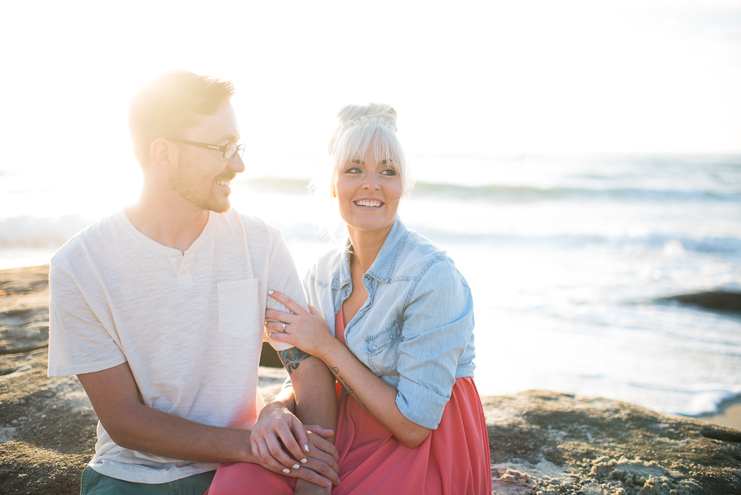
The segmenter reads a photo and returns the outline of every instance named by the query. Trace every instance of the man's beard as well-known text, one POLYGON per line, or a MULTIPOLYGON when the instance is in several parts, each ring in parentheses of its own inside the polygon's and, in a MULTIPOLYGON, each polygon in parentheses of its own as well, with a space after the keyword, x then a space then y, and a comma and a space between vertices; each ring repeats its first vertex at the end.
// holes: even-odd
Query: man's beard
POLYGON ((219 213, 225 212, 229 210, 231 205, 227 195, 222 199, 216 198, 213 193, 213 189, 217 180, 232 180, 235 174, 222 174, 213 179, 206 188, 204 182, 198 179, 180 163, 170 176, 168 181, 171 188, 178 193, 186 200, 202 210, 210 210, 219 213))

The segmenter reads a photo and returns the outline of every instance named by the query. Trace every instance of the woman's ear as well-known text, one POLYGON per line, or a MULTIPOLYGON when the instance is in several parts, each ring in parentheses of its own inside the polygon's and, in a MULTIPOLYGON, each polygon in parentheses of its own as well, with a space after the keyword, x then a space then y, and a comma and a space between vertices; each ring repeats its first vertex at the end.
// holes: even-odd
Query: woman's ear
POLYGON ((158 169, 164 171, 169 171, 178 163, 179 157, 179 150, 172 142, 162 138, 157 138, 150 144, 150 163, 158 169))
POLYGON ((336 184, 337 186, 338 173, 335 171, 332 175, 331 182, 330 191, 332 199, 336 199, 337 197, 337 189, 336 184))

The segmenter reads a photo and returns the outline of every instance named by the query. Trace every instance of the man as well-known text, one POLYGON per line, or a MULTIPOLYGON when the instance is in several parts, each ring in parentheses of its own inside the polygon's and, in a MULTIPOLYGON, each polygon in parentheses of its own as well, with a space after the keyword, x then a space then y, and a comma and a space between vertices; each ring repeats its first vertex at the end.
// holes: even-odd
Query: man
POLYGON ((290 372, 296 392, 289 391, 263 409, 256 385, 266 306, 276 304, 266 293, 272 288, 306 303, 291 257, 278 231, 259 220, 230 211, 230 181, 244 169, 236 117, 230 102, 234 90, 230 83, 181 71, 164 74, 146 85, 131 103, 129 121, 134 151, 143 172, 143 187, 138 202, 76 234, 53 258, 51 268, 49 376, 77 375, 99 418, 96 454, 83 474, 82 493, 182 493, 204 493, 220 462, 251 462, 298 479, 296 492, 328 492, 332 482, 338 482, 336 455, 329 430, 301 425, 293 412, 305 423, 332 429, 337 418, 333 378, 321 361, 287 346, 274 343, 290 372))

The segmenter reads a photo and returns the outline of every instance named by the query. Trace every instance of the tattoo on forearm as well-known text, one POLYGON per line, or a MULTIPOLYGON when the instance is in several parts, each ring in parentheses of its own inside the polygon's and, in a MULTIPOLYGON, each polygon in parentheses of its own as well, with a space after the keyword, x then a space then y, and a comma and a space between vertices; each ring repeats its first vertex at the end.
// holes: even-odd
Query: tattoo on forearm
POLYGON ((367 407, 361 400, 350 386, 349 386, 341 375, 338 367, 330 367, 330 369, 336 377, 338 381, 342 386, 350 395, 354 397, 356 401, 360 404, 363 409, 370 413, 367 407))
POLYGON ((301 362, 312 356, 297 348, 293 347, 282 351, 278 351, 278 355, 283 363, 285 368, 288 372, 290 376, 293 371, 297 369, 301 362))

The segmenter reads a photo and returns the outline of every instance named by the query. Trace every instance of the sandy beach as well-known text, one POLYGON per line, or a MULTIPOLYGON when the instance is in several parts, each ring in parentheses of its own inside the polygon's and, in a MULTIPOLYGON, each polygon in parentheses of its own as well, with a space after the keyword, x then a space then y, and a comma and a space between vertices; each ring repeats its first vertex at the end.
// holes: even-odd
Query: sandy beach
MULTIPOLYGON (((630 404, 608 399, 544 391, 528 391, 512 395, 482 397, 490 444, 493 494, 531 494, 663 494, 740 493, 741 487, 741 432, 739 421, 741 401, 725 404, 717 416, 699 419, 668 415, 630 404)), ((80 474, 93 454, 97 418, 76 377, 50 378, 46 376, 48 328, 48 301, 47 266, 0 270, 0 492, 4 494, 78 494, 80 474)), ((283 369, 259 367, 259 389, 268 401, 278 392, 286 375, 283 369)))

